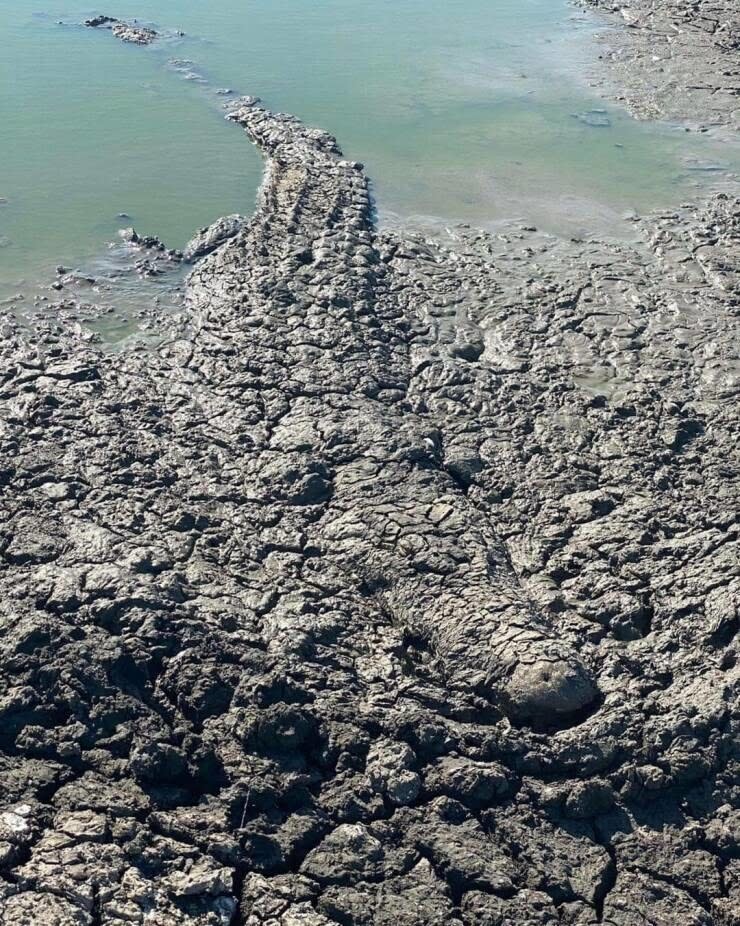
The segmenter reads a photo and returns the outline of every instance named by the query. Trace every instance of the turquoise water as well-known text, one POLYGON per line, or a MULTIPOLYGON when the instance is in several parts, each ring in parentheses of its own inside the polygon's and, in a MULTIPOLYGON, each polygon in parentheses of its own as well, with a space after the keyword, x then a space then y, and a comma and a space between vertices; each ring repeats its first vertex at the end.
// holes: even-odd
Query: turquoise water
POLYGON ((171 246, 182 246, 194 229, 227 212, 250 211, 260 176, 260 160, 238 130, 223 121, 217 87, 259 95, 272 107, 292 112, 337 134, 347 154, 365 162, 374 181, 380 213, 388 220, 430 218, 485 224, 511 218, 570 234, 594 231, 629 234, 623 212, 675 204, 721 181, 740 166, 737 152, 674 127, 640 123, 595 97, 583 77, 595 59, 594 20, 558 0, 215 0, 119 0, 97 11, 56 0, 7 0, 0 7, 3 54, 0 64, 0 198, 0 289, 8 292, 59 262, 73 264, 102 251, 123 224, 160 236, 171 246), (185 32, 146 49, 122 44, 106 32, 76 25, 94 11, 151 22, 159 29, 185 32), (193 61, 189 80, 167 62, 174 57, 193 61), (696 170, 715 165, 729 170, 696 170))

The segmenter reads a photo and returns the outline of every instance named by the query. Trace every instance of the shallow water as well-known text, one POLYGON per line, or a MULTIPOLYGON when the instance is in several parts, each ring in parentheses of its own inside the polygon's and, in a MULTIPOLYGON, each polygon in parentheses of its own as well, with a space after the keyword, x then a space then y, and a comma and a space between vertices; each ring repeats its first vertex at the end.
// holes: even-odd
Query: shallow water
POLYGON ((336 133, 348 155, 364 160, 373 179, 381 215, 386 221, 429 218, 485 224, 511 218, 569 234, 597 232, 630 235, 625 212, 672 205, 723 183, 740 167, 739 154, 706 137, 689 135, 679 128, 641 123, 595 97, 583 77, 595 58, 595 20, 557 0, 469 0, 462 6, 439 0, 212 0, 121 0, 100 11, 47 0, 14 0, 1 5, 0 112, 2 116, 0 202, 0 295, 11 292, 58 263, 74 264, 102 252, 119 227, 132 224, 142 232, 159 234, 171 247, 182 246, 195 228, 231 211, 249 212, 260 177, 260 160, 236 128, 223 123, 217 87, 259 95, 272 107, 289 111, 336 133), (77 25, 94 11, 152 22, 161 30, 183 29, 186 34, 144 49, 120 43, 109 34, 77 25), (171 58, 191 59, 193 66, 172 67, 171 58))

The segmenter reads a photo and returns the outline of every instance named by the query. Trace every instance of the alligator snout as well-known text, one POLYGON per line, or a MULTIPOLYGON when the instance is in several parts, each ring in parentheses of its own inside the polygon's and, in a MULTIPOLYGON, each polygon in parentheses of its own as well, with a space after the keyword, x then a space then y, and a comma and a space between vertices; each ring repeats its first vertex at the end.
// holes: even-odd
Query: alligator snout
POLYGON ((599 692, 591 674, 578 655, 563 646, 549 642, 529 646, 518 661, 504 685, 505 710, 513 721, 541 728, 565 726, 580 719, 583 714, 599 701, 599 692))

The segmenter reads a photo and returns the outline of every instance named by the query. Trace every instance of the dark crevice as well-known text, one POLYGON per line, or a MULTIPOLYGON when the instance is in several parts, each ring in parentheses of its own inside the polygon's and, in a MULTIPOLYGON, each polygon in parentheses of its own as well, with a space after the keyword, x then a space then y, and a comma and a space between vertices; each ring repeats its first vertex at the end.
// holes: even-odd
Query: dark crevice
POLYGON ((92 926, 103 926, 102 901, 99 884, 95 882, 92 885, 91 925, 92 926))
POLYGON ((740 631, 740 617, 733 615, 723 619, 715 626, 707 641, 711 647, 717 649, 726 649, 734 640, 740 631))
POLYGON ((241 863, 234 869, 233 880, 233 894, 237 905, 230 926, 245 926, 244 895, 245 882, 250 869, 247 863, 241 863))
POLYGON ((604 908, 606 899, 616 883, 618 871, 616 853, 613 847, 607 842, 600 843, 609 855, 609 862, 600 882, 595 888, 594 897, 594 905, 596 913, 596 918, 598 923, 604 922, 604 908))
POLYGON ((473 481, 468 479, 461 473, 459 469, 448 463, 445 463, 441 468, 454 483, 460 492, 467 497, 473 484, 473 481))

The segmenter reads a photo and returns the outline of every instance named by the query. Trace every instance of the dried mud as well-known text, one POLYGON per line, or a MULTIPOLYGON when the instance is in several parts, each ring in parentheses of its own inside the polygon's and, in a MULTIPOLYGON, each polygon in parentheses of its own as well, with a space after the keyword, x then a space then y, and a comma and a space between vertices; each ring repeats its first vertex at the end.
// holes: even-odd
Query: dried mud
POLYGON ((523 229, 496 236, 461 228, 445 238, 377 231, 363 165, 345 160, 333 138, 245 97, 230 112, 265 155, 265 179, 254 217, 225 219, 193 241, 186 311, 156 351, 99 351, 65 326, 40 321, 30 333, 6 318, 0 348, 0 558, 0 924, 299 926, 573 924, 727 926, 740 922, 737 594, 738 199, 730 195, 637 222, 635 244, 563 241, 523 229))

